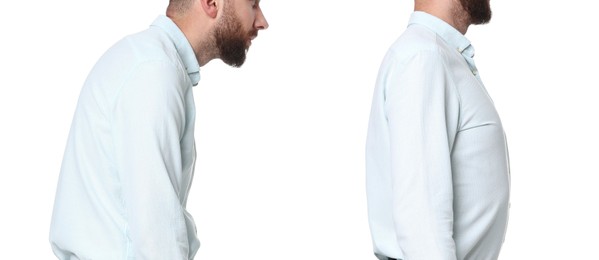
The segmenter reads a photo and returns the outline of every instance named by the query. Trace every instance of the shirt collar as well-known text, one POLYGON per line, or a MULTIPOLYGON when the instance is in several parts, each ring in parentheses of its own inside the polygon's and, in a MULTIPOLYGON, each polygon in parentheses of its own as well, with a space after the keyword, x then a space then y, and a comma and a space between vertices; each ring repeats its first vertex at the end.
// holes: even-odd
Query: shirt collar
POLYGON ((422 25, 428 28, 433 31, 438 35, 449 45, 460 53, 467 58, 474 58, 474 48, 466 37, 453 27, 444 21, 434 16, 421 11, 417 11, 412 14, 409 22, 409 26, 413 24, 417 24, 422 25))
POLYGON ((189 76, 193 86, 197 85, 200 79, 200 67, 194 52, 189 42, 183 33, 178 27, 171 19, 164 15, 159 15, 154 21, 151 26, 154 26, 160 28, 165 31, 173 42, 178 53, 182 61, 189 76))

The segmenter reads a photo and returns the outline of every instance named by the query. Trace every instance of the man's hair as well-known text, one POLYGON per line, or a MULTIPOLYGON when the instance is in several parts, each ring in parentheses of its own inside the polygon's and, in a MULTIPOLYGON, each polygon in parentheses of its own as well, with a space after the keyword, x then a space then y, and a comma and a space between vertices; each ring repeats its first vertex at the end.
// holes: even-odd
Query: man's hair
POLYGON ((182 14, 183 14, 188 10, 189 10, 195 0, 169 0, 169 4, 167 8, 167 13, 182 14))

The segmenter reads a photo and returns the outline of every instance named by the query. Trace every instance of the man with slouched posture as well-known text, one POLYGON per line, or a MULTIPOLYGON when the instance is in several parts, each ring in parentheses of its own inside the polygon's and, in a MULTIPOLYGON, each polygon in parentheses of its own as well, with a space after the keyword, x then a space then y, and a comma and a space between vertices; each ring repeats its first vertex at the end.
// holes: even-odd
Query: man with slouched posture
POLYGON ((507 147, 501 122, 493 103, 484 87, 473 60, 474 49, 465 35, 470 24, 483 24, 491 19, 489 0, 415 0, 415 10, 405 31, 389 49, 380 68, 372 103, 366 149, 366 169, 369 220, 375 255, 380 259, 429 260, 478 260, 497 259, 504 239, 508 218, 510 177, 507 147))
POLYGON ((51 225, 50 240, 54 254, 61 259, 193 259, 199 247, 194 221, 185 208, 194 171, 195 153, 194 135, 195 109, 192 88, 200 79, 199 68, 214 59, 220 59, 227 64, 238 67, 244 63, 246 52, 259 30, 266 29, 268 25, 259 5, 260 0, 170 0, 165 16, 159 16, 147 30, 126 37, 109 49, 95 65, 82 88, 61 167, 51 225))

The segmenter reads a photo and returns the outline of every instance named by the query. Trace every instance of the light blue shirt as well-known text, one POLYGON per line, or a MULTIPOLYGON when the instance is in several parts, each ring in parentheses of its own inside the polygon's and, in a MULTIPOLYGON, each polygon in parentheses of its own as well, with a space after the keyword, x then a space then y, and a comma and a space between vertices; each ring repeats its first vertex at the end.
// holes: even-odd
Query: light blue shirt
POLYGON ((366 149, 366 169, 369 221, 375 253, 394 258, 413 260, 497 259, 507 228, 509 196, 509 165, 506 141, 499 116, 481 81, 473 59, 474 49, 466 38, 450 25, 431 15, 416 11, 411 17, 408 28, 389 49, 380 68, 372 103, 366 149))
POLYGON ((95 65, 83 86, 71 127, 59 177, 50 231, 50 242, 56 257, 64 259, 192 259, 199 247, 194 221, 186 209, 187 196, 192 182, 196 154, 194 140, 195 109, 192 87, 198 83, 200 67, 190 44, 175 23, 165 16, 159 16, 147 30, 124 38, 109 49, 95 65))

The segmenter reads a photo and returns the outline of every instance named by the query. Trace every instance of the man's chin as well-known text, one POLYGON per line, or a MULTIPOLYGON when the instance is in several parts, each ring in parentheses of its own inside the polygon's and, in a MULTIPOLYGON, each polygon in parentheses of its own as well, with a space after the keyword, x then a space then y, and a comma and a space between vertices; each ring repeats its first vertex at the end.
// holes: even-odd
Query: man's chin
POLYGON ((246 59, 246 54, 248 49, 246 47, 246 42, 242 41, 231 41, 227 43, 229 44, 221 45, 220 50, 220 58, 224 63, 233 67, 241 67, 246 59))
POLYGON ((245 62, 245 56, 244 54, 243 58, 239 57, 234 59, 226 58, 222 58, 221 56, 221 60, 226 64, 232 67, 238 68, 242 66, 245 62))

